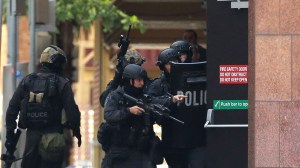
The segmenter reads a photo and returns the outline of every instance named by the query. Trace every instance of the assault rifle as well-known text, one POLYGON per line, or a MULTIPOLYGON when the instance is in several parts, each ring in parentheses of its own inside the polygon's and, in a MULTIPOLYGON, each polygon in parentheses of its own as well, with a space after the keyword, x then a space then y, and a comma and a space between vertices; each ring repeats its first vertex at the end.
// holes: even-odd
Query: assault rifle
MULTIPOLYGON (((22 159, 23 158, 17 159, 15 158, 14 153, 16 149, 16 148, 12 151, 7 151, 6 154, 2 154, 1 156, 1 160, 5 161, 4 162, 4 163, 3 167, 6 168, 10 168, 13 162, 17 161, 18 160, 22 159)), ((21 134, 21 130, 19 129, 17 129, 17 131, 14 135, 12 143, 12 146, 16 147, 14 146, 16 146, 18 141, 21 134)))
POLYGON ((149 112, 154 114, 160 117, 161 116, 163 116, 177 122, 181 124, 184 124, 184 122, 174 117, 170 116, 170 109, 164 106, 159 104, 155 104, 151 103, 151 96, 144 94, 143 98, 141 99, 137 99, 125 93, 123 93, 123 96, 128 100, 133 102, 138 106, 144 109, 145 110, 145 114, 149 113, 149 112))
POLYGON ((123 35, 122 34, 118 43, 118 46, 120 49, 117 55, 117 58, 120 64, 122 65, 124 60, 124 57, 126 53, 130 43, 129 37, 131 29, 131 26, 133 25, 129 25, 129 30, 128 28, 127 35, 125 36, 123 35))

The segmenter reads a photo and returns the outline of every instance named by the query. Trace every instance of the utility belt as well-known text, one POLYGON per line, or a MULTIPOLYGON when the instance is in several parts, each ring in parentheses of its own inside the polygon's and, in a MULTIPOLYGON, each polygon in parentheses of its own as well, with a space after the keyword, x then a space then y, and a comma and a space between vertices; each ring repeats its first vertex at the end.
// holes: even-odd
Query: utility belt
POLYGON ((114 130, 114 132, 112 134, 111 141, 113 145, 131 148, 139 150, 141 152, 146 153, 149 151, 150 143, 155 136, 155 133, 150 131, 146 133, 144 133, 142 128, 130 126, 131 127, 125 126, 121 126, 119 130, 114 130))
POLYGON ((163 162, 161 142, 159 138, 157 136, 156 137, 154 132, 150 132, 147 134, 142 133, 142 130, 132 127, 110 126, 106 124, 108 123, 102 123, 99 128, 98 133, 98 140, 101 145, 102 145, 102 149, 107 153, 111 151, 110 147, 116 147, 124 149, 135 149, 139 151, 148 155, 155 164, 160 164, 163 162))
POLYGON ((52 124, 54 125, 50 125, 46 127, 36 127, 26 128, 30 130, 39 131, 45 133, 51 133, 55 132, 59 133, 63 133, 63 129, 65 128, 63 125, 59 124, 60 125, 54 124, 56 125, 52 124))

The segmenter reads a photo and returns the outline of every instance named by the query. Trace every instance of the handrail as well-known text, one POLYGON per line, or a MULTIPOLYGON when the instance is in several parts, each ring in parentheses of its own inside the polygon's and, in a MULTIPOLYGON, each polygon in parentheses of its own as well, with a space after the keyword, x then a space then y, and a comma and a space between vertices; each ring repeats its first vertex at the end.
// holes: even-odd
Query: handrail
POLYGON ((214 110, 212 109, 208 109, 207 114, 207 120, 204 126, 204 128, 235 128, 233 127, 237 128, 248 127, 248 124, 214 124, 214 110))

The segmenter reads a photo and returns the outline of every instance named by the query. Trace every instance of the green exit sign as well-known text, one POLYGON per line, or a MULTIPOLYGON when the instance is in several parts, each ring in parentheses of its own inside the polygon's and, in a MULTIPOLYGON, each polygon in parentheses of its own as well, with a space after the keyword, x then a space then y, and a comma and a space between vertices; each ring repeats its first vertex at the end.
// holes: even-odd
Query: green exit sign
POLYGON ((216 110, 223 110, 240 109, 248 109, 248 100, 214 100, 213 103, 214 104, 213 109, 216 110))

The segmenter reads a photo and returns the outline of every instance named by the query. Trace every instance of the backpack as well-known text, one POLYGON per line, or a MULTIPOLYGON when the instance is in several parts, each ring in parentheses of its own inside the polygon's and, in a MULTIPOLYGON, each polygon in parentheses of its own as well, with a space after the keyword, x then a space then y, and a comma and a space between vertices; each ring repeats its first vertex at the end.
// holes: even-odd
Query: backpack
POLYGON ((58 94, 58 90, 56 84, 58 80, 56 75, 52 74, 38 74, 35 73, 28 75, 24 82, 24 88, 25 94, 24 98, 21 103, 21 109, 20 118, 26 128, 41 128, 55 124, 55 120, 57 116, 61 116, 55 113, 59 111, 58 108, 58 102, 56 99, 58 94))

